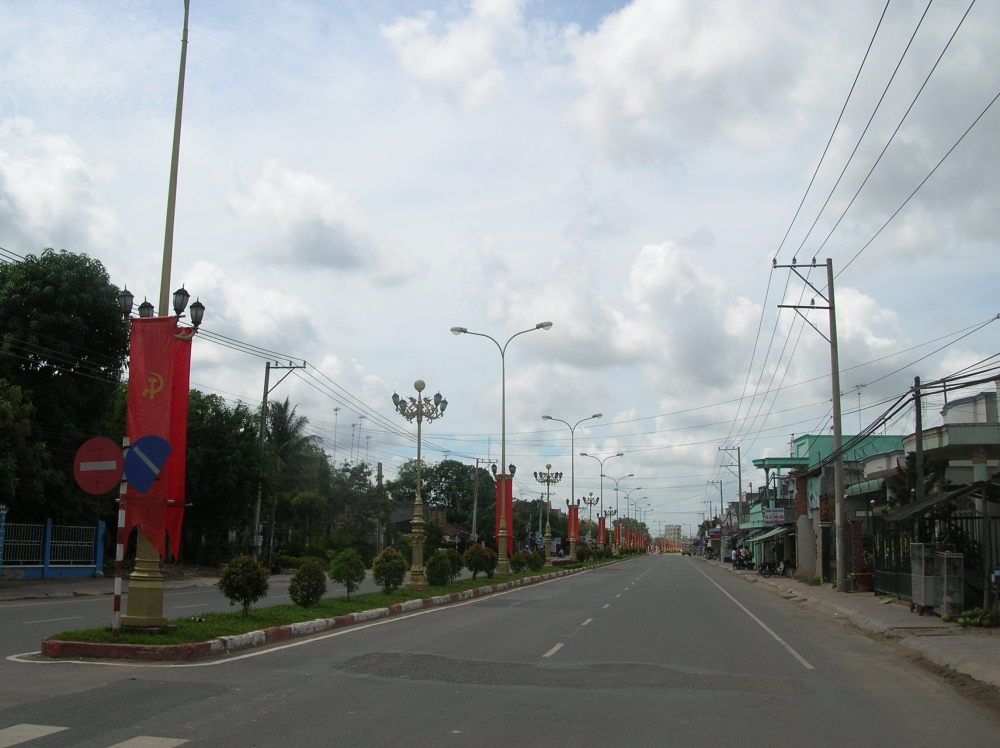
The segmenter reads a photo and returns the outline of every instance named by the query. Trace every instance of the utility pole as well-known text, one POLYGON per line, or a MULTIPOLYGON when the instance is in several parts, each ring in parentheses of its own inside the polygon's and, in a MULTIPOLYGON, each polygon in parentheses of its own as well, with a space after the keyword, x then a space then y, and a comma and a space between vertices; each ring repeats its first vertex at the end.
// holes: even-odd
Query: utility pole
POLYGON ((742 522, 744 515, 744 506, 742 488, 741 453, 741 446, 734 447, 720 447, 719 451, 730 453, 735 450, 737 454, 737 475, 738 481, 737 485, 738 519, 738 523, 742 522))
POLYGON ((915 446, 916 478, 915 496, 914 499, 918 501, 924 497, 924 473, 923 456, 922 433, 922 416, 921 385, 919 377, 915 377, 913 390, 914 394, 915 422, 916 439, 915 446))
POLYGON ((816 306, 814 298, 809 305, 790 305, 778 304, 779 308, 791 308, 808 324, 830 344, 834 445, 836 549, 837 579, 837 589, 844 592, 846 576, 846 560, 844 556, 844 540, 845 528, 844 495, 845 488, 844 465, 842 450, 843 443, 839 358, 835 300, 834 277, 832 259, 826 259, 827 291, 826 296, 799 271, 801 267, 819 268, 814 257, 811 266, 798 266, 794 257, 791 265, 778 265, 776 258, 773 262, 773 267, 788 269, 793 272, 828 305, 824 306, 816 306), (829 316, 829 338, 825 335, 802 313, 802 309, 827 309, 829 316))
MULTIPOLYGON (((291 362, 287 365, 282 365, 268 361, 265 368, 265 376, 260 419, 259 448, 263 452, 266 438, 268 405, 268 398, 270 394, 293 370, 306 368, 305 362, 301 365, 295 365, 291 362), (273 387, 269 387, 270 373, 272 369, 288 371, 273 387)), ((254 505, 253 528, 253 558, 258 561, 262 545, 262 529, 260 518, 265 467, 262 461, 260 479, 257 497, 254 505)), ((272 505, 269 546, 273 549, 274 515, 274 506, 272 505)))
POLYGON ((476 462, 474 470, 474 500, 471 539, 473 543, 478 542, 477 528, 478 502, 479 468, 479 464, 497 464, 497 460, 488 458, 484 459, 476 458, 476 462))

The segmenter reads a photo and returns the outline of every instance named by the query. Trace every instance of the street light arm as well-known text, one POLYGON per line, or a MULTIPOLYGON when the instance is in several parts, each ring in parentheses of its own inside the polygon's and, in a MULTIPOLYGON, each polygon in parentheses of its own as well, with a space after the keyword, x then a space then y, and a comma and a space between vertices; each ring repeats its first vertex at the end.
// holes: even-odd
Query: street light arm
POLYGON ((540 323, 532 328, 518 332, 511 336, 504 345, 501 350, 501 355, 505 355, 506 348, 514 338, 532 331, 539 329, 547 330, 551 327, 551 323, 540 323))
POLYGON ((491 336, 487 334, 479 333, 466 330, 462 330, 465 334, 482 337, 486 338, 492 341, 497 347, 503 358, 506 347, 501 347, 501 346, 497 340, 491 336))

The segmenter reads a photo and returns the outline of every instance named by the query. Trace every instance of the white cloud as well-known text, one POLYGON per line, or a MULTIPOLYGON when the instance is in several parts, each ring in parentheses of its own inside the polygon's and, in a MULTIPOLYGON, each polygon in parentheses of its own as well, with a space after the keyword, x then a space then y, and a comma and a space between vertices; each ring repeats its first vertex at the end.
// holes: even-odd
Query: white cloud
POLYGON ((9 249, 36 252, 46 246, 103 255, 120 252, 125 244, 125 234, 114 212, 105 204, 96 184, 94 171, 85 161, 80 150, 68 136, 40 132, 29 119, 13 118, 0 122, 0 234, 9 249))
POLYGON ((381 28, 383 37, 397 53, 404 67, 417 80, 467 104, 475 104, 486 98, 504 82, 504 73, 498 57, 505 47, 517 41, 522 33, 522 10, 525 0, 473 0, 465 17, 440 24, 434 11, 427 11, 416 17, 405 17, 381 28))
POLYGON ((344 271, 362 271, 371 279, 381 284, 390 285, 404 281, 423 270, 419 260, 392 257, 373 240, 351 200, 314 175, 285 168, 273 161, 265 163, 261 177, 250 188, 233 191, 228 204, 240 216, 251 219, 261 219, 275 224, 257 247, 258 255, 270 260, 299 266, 305 269, 326 268, 344 271))

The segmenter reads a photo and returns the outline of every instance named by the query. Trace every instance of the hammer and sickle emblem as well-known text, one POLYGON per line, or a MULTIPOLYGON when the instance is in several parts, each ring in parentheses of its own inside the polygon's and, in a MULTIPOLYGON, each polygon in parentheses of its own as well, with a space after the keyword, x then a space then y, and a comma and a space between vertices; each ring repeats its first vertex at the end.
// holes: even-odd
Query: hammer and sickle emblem
POLYGON ((162 375, 155 373, 151 373, 149 380, 149 388, 144 390, 141 394, 142 398, 148 395, 151 402, 154 398, 155 394, 159 393, 164 388, 164 381, 162 375))

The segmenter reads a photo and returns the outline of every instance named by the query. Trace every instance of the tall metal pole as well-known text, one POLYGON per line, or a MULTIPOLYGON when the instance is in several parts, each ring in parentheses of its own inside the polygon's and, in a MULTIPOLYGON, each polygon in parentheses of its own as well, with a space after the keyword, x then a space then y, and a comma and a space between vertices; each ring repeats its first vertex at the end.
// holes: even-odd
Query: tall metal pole
POLYGON ((168 316, 170 312, 170 283, 177 183, 180 142, 188 37, 189 0, 184 0, 184 16, 181 53, 175 113, 171 163, 169 181, 165 234, 161 273, 161 280, 158 312, 158 316, 168 316))
POLYGON ((506 457, 506 418, 505 395, 505 346, 501 350, 502 374, 502 418, 501 473, 502 486, 500 499, 500 526, 498 534, 498 563, 495 573, 505 577, 511 573, 508 555, 508 538, 506 514, 506 496, 508 479, 506 457))
POLYGON ((834 464, 835 476, 835 511, 836 533, 837 585, 839 591, 844 591, 846 576, 846 561, 844 553, 845 516, 844 505, 845 479, 842 449, 843 443, 840 377, 833 266, 832 259, 826 261, 827 273, 831 366, 831 384, 833 405, 834 451, 836 456, 834 464))
MULTIPOLYGON (((260 515, 265 466, 262 458, 260 479, 257 496, 254 506, 253 523, 253 556, 255 560, 259 560, 261 546, 260 525, 260 515)), ((266 435, 266 428, 269 387, 269 379, 271 364, 269 360, 266 364, 260 421, 259 448, 263 454, 266 435)))

